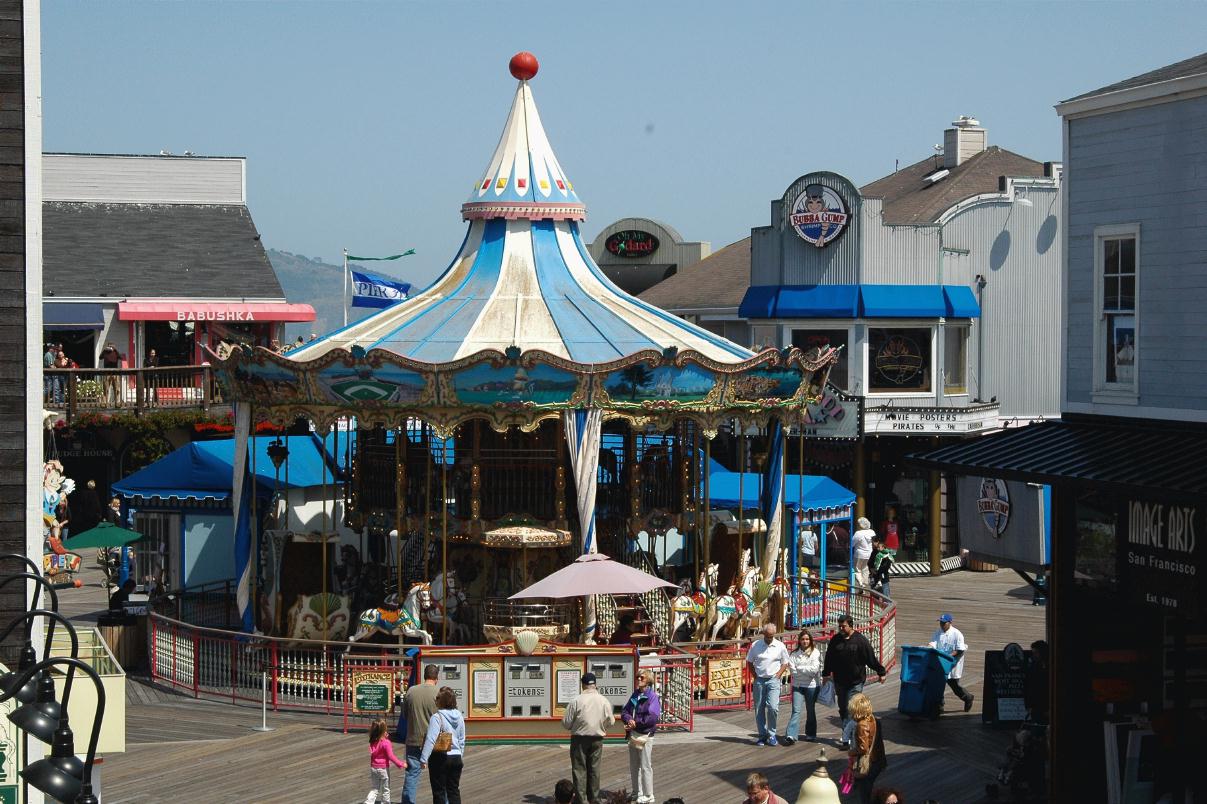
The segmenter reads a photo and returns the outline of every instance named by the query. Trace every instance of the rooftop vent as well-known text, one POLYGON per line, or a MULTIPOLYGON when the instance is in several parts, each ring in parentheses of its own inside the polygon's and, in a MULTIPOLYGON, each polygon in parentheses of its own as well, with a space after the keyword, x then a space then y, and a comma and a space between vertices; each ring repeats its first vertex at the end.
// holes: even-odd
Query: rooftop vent
POLYGON ((944 168, 938 170, 923 177, 923 181, 933 184, 945 178, 950 174, 950 170, 944 168))
POLYGON ((987 133, 978 120, 970 116, 962 115, 952 123, 952 127, 944 131, 943 166, 948 169, 956 167, 987 148, 987 133))

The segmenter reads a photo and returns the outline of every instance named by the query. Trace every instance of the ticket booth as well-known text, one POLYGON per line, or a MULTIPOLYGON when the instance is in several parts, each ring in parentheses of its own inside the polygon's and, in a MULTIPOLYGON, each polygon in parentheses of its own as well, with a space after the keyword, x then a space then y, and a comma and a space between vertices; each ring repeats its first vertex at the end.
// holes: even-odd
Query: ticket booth
MULTIPOLYGON (((634 689, 637 660, 636 652, 628 646, 569 645, 540 641, 527 654, 521 653, 514 640, 495 645, 477 646, 431 646, 422 648, 419 653, 420 675, 429 663, 440 668, 439 685, 452 687, 457 693, 460 708, 467 721, 467 739, 515 742, 566 738, 560 722, 566 707, 579 694, 581 676, 588 671, 595 674, 599 691, 609 700, 618 715, 634 689)), ((609 737, 624 737, 623 726, 618 722, 609 733, 609 737)))

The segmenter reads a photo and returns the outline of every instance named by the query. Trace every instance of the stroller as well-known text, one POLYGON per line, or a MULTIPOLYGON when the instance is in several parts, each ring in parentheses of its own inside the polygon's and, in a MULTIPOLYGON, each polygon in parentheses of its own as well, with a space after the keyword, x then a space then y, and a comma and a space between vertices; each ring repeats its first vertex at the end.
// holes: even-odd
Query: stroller
MULTIPOLYGON (((121 573, 121 554, 122 548, 118 547, 97 549, 96 562, 104 571, 106 587, 113 588, 118 587, 121 573)), ((129 548, 130 560, 133 564, 134 554, 133 548, 129 548)))
POLYGON ((1006 751, 1007 759, 998 772, 997 783, 986 785, 986 795, 995 800, 1003 789, 1009 792, 1010 800, 1016 802, 1046 802, 1047 724, 1026 721, 1016 732, 1011 745, 1006 751))

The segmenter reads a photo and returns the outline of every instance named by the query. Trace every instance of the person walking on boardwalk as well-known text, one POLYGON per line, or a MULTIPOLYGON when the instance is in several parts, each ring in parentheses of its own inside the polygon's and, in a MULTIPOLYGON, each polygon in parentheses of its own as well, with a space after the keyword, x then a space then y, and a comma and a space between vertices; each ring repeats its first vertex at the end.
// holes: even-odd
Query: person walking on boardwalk
POLYGON ((786 746, 795 743, 799 735, 800 718, 802 709, 806 711, 805 740, 811 742, 815 740, 817 732, 816 701, 821 687, 822 653, 815 645, 812 635, 806 630, 801 630, 798 635, 796 646, 789 656, 791 671, 792 709, 784 739, 786 746))
POLYGON ((959 682, 962 677, 964 661, 964 655, 967 650, 967 645, 962 632, 953 625, 953 616, 949 613, 944 613, 938 618, 939 626, 931 639, 936 649, 951 656, 957 660, 955 664, 947 675, 947 684, 951 689, 963 702, 963 709, 966 713, 971 710, 974 699, 973 695, 962 688, 959 682))
POLYGON ((391 742, 387 736, 387 726, 385 720, 377 719, 372 722, 369 732, 370 764, 370 778, 371 788, 365 799, 365 804, 390 804, 389 767, 391 763, 400 768, 404 767, 404 763, 395 756, 391 742))
POLYGON ((890 574, 894 559, 892 551, 887 548, 884 537, 878 535, 873 537, 873 556, 869 565, 870 571, 871 588, 879 592, 887 598, 891 599, 890 588, 890 574))
POLYGON ((409 687, 404 698, 403 709, 406 724, 405 739, 406 772, 401 800, 402 804, 417 804, 417 794, 418 782, 422 772, 421 756, 429 724, 438 707, 436 701, 438 692, 437 685, 439 674, 439 666, 432 664, 424 665, 423 683, 409 687))
POLYGON ((875 533, 872 529, 871 521, 864 517, 857 519, 858 528, 852 536, 853 566, 855 577, 855 583, 865 588, 870 586, 868 565, 873 551, 872 543, 875 533))
POLYGON ((850 715, 856 726, 854 738, 849 750, 849 762, 855 782, 854 786, 860 804, 871 804, 875 780, 887 765, 887 761, 880 721, 875 718, 870 698, 861 693, 857 693, 851 697, 849 704, 850 715))
POLYGON ((746 779, 746 787, 747 797, 742 804, 789 804, 784 798, 772 792, 769 781, 761 772, 751 772, 746 779))
POLYGON ((751 644, 746 656, 746 663, 753 682, 753 693, 757 733, 756 745, 778 745, 776 733, 780 700, 781 679, 790 669, 790 657, 785 645, 776 638, 776 625, 769 623, 762 628, 762 638, 751 644))
MULTIPOLYGON (((853 619, 848 613, 839 617, 838 632, 830 641, 824 659, 823 678, 833 681, 840 716, 845 727, 848 719, 848 701, 853 694, 861 692, 866 679, 866 669, 870 668, 878 674, 877 680, 883 684, 887 672, 875 654, 869 641, 854 629, 853 619)), ((843 739, 843 750, 849 748, 849 740, 843 739)))
POLYGON ((572 776, 576 791, 584 804, 599 804, 600 777, 603 743, 608 728, 616 722, 611 703, 596 689, 596 676, 592 673, 586 673, 581 677, 580 694, 567 705, 562 720, 562 727, 571 732, 571 760, 572 776))
POLYGON ((660 720, 661 710, 660 700, 655 687, 655 677, 653 671, 647 669, 638 672, 636 688, 620 714, 629 739, 629 759, 632 788, 636 804, 657 804, 654 793, 652 759, 653 738, 660 720))
POLYGON ((421 767, 429 769, 429 779, 434 804, 462 804, 459 786, 462 773, 466 734, 464 720, 457 706, 456 694, 451 687, 440 687, 436 697, 437 711, 430 719, 421 755, 421 767))

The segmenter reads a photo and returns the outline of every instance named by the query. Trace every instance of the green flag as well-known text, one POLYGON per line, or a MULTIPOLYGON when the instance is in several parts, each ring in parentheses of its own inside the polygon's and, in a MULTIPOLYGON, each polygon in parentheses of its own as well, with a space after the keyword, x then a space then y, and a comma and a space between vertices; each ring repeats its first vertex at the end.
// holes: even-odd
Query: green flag
POLYGON ((415 249, 410 249, 402 253, 390 256, 378 257, 368 257, 347 255, 346 259, 350 261, 390 261, 415 254, 415 249))

